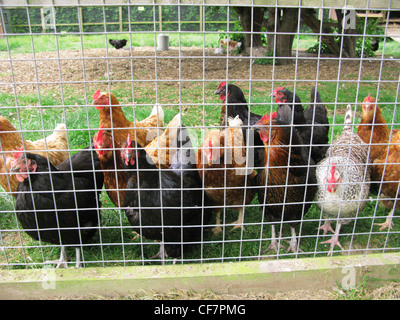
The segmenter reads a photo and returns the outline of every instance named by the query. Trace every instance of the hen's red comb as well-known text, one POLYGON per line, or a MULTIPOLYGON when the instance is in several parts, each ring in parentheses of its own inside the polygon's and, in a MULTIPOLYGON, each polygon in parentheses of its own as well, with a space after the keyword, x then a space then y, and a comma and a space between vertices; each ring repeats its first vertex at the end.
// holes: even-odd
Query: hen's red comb
POLYGON ((223 81, 219 84, 218 89, 225 87, 223 86, 226 86, 226 81, 223 81))
POLYGON ((335 172, 336 164, 338 163, 332 163, 332 168, 331 166, 330 174, 333 176, 335 172))
POLYGON ((98 99, 101 93, 100 89, 98 89, 93 96, 93 99, 96 100, 98 99))
POLYGON ((260 123, 263 124, 269 124, 270 120, 276 118, 277 114, 276 110, 275 112, 274 112, 270 115, 267 113, 261 118, 260 123))
POLYGON ((364 103, 371 103, 375 102, 375 100, 373 96, 372 98, 370 92, 367 97, 364 99, 364 103))
POLYGON ((129 134, 128 133, 127 142, 127 147, 130 148, 131 148, 131 139, 129 134))
POLYGON ((276 88, 273 92, 276 93, 281 90, 285 89, 285 87, 283 86, 281 87, 276 88))
POLYGON ((14 150, 12 151, 15 151, 11 153, 15 160, 16 159, 17 159, 23 155, 23 152, 24 150, 22 145, 21 147, 14 150))

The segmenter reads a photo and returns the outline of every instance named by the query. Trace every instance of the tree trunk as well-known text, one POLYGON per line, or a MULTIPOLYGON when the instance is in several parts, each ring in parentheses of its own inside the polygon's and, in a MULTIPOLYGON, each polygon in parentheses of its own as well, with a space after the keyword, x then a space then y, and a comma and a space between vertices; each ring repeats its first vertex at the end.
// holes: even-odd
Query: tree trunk
MULTIPOLYGON (((292 45, 293 47, 294 34, 286 34, 296 32, 298 24, 298 14, 299 10, 295 8, 268 8, 267 37, 267 50, 274 52, 276 57, 292 57, 292 45)), ((291 59, 277 59, 276 63, 282 65, 292 63, 291 59)))
MULTIPOLYGON (((321 40, 328 48, 332 54, 339 56, 340 54, 340 45, 335 40, 336 35, 332 33, 331 27, 326 24, 328 23, 323 23, 322 28, 321 40)), ((301 9, 301 17, 304 23, 305 23, 311 28, 314 33, 319 34, 321 30, 321 23, 315 16, 314 10, 310 9, 301 9)))
MULTIPOLYGON (((263 8, 257 7, 251 8, 253 7, 235 7, 236 10, 239 16, 240 22, 244 32, 261 32, 261 30, 264 18, 264 12, 263 8)), ((244 46, 247 47, 254 46, 252 47, 262 46, 261 34, 255 34, 246 33, 244 36, 244 46)))
POLYGON ((356 48, 357 36, 346 36, 345 34, 354 34, 357 32, 356 27, 356 23, 355 18, 356 20, 355 12, 352 16, 351 13, 347 12, 348 15, 344 16, 342 9, 335 9, 338 21, 338 28, 343 35, 342 38, 343 44, 342 57, 348 57, 352 58, 357 56, 356 53, 356 48), (345 21, 342 20, 345 19, 345 21))

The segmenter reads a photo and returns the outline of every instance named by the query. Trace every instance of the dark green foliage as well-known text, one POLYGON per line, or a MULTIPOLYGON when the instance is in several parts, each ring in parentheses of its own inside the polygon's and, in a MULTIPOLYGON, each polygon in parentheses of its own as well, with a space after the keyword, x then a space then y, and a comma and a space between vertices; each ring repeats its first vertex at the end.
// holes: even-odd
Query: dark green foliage
MULTIPOLYGON (((166 5, 161 7, 162 13, 162 31, 200 31, 200 10, 204 10, 204 21, 212 21, 204 24, 204 31, 217 31, 221 29, 227 30, 227 7, 210 7, 166 5)), ((83 28, 82 32, 116 32, 120 31, 120 12, 118 6, 105 6, 103 7, 82 7, 82 16, 83 28)), ((144 31, 160 31, 159 18, 159 6, 138 6, 124 6, 121 8, 122 22, 122 31, 131 31, 135 32, 144 31)), ((14 33, 39 33, 43 32, 41 22, 41 11, 39 7, 30 7, 27 9, 9 9, 12 24, 14 33), (32 29, 29 29, 28 22, 28 17, 32 29)), ((79 8, 75 7, 54 7, 57 27, 57 32, 79 32, 79 8), (72 25, 58 25, 60 24, 74 24, 72 25)), ((230 10, 229 15, 230 27, 231 29, 238 18, 235 10, 230 10)), ((49 33, 54 32, 54 28, 50 28, 45 31, 49 33)), ((45 10, 45 17, 51 12, 45 10)))
MULTIPOLYGON (((371 43, 375 35, 384 35, 383 29, 378 26, 379 20, 377 19, 368 19, 366 29, 365 26, 366 19, 357 19, 356 29, 357 27, 357 33, 361 35, 374 35, 369 37, 367 36, 361 36, 357 38, 356 47, 356 53, 359 58, 362 54, 364 58, 365 57, 375 57, 375 53, 372 49, 372 45, 371 43)), ((307 52, 317 54, 318 52, 323 53, 331 53, 329 49, 323 41, 321 44, 321 48, 319 47, 320 41, 319 39, 313 46, 307 49, 307 52)), ((337 27, 333 28, 332 26, 332 32, 339 32, 339 29, 337 27)), ((340 37, 336 36, 334 41, 339 42, 340 41, 340 37)), ((330 18, 327 22, 333 22, 330 18)))

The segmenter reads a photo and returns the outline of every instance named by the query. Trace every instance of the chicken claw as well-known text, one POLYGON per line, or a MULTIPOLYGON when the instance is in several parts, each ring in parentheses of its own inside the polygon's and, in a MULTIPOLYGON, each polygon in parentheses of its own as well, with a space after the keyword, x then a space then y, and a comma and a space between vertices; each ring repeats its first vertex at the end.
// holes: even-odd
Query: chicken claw
POLYGON ((394 225, 394 223, 390 221, 392 220, 389 218, 383 223, 375 223, 375 225, 380 226, 382 227, 378 230, 381 231, 387 229, 385 228, 389 228, 389 229, 393 227, 394 225))
POLYGON ((331 244, 331 247, 329 253, 328 251, 328 256, 332 256, 333 254, 333 250, 336 245, 340 247, 343 251, 344 250, 343 246, 340 243, 337 235, 334 235, 330 240, 323 242, 320 243, 323 244, 331 244))
POLYGON ((375 223, 375 225, 381 226, 380 231, 385 230, 387 228, 391 229, 394 225, 393 221, 392 223, 392 218, 394 214, 394 207, 390 212, 385 222, 383 223, 375 223))
POLYGON ((223 228, 219 225, 215 227, 211 230, 214 236, 220 233, 221 231, 222 233, 223 228))
POLYGON ((245 228, 243 226, 243 208, 240 208, 239 211, 239 215, 237 220, 236 221, 231 223, 231 224, 236 225, 232 228, 231 232, 232 231, 236 229, 241 228, 244 232, 245 230, 245 228))
POLYGON ((290 243, 289 244, 289 246, 286 252, 286 253, 293 252, 293 253, 304 252, 304 251, 300 249, 297 243, 296 234, 295 229, 293 227, 289 227, 291 228, 292 236, 291 240, 286 242, 290 243))
POLYGON ((267 247, 268 248, 261 253, 264 254, 267 252, 272 249, 277 253, 278 253, 280 248, 286 249, 286 247, 285 247, 279 243, 278 242, 276 239, 274 239, 270 242, 272 243, 267 247))
POLYGON ((330 220, 326 220, 324 224, 325 225, 323 225, 318 229, 323 230, 323 235, 326 235, 328 231, 333 232, 331 233, 335 233, 335 232, 331 226, 331 222, 330 220))

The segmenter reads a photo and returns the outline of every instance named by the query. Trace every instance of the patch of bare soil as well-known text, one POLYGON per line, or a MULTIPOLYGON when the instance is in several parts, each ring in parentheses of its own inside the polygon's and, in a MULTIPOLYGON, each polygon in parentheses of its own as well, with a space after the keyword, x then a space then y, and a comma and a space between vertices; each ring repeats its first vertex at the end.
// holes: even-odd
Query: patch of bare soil
POLYGON ((42 52, 34 54, 21 54, 13 55, 9 61, 0 64, 0 78, 2 91, 17 94, 36 93, 38 85, 41 93, 52 92, 68 87, 72 88, 75 93, 93 92, 99 88, 129 86, 134 82, 135 87, 148 88, 142 94, 154 94, 157 82, 162 83, 175 88, 191 86, 195 83, 202 87, 203 82, 216 84, 219 80, 228 78, 239 83, 245 88, 251 80, 253 90, 270 90, 272 85, 283 84, 290 86, 300 82, 310 87, 316 82, 331 81, 340 82, 364 80, 380 80, 383 86, 386 80, 392 81, 398 78, 399 64, 393 61, 374 59, 366 60, 342 60, 331 57, 321 57, 319 61, 315 56, 300 54, 291 64, 279 66, 253 64, 253 59, 248 56, 230 55, 227 59, 226 55, 216 55, 211 48, 183 48, 172 47, 167 51, 155 51, 154 47, 134 47, 127 50, 103 49, 71 50, 56 52, 42 52))

